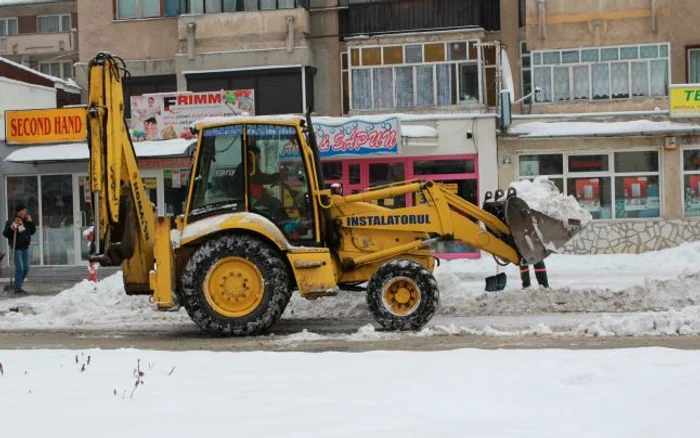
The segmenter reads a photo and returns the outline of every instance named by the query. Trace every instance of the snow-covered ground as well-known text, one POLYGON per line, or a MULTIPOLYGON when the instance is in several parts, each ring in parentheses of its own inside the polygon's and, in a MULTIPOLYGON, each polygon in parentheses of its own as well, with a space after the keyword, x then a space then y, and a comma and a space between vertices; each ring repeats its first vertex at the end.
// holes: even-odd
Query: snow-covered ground
MULTIPOLYGON (((700 241, 667 250, 636 255, 553 255, 547 259, 551 290, 537 289, 521 290, 518 269, 514 266, 507 267, 508 287, 502 292, 484 293, 484 276, 496 274, 496 266, 492 259, 443 261, 435 273, 441 289, 441 304, 437 314, 423 332, 409 336, 469 333, 502 335, 530 333, 613 335, 669 334, 700 334, 700 241)), ((193 325, 183 310, 176 312, 154 312, 146 297, 131 297, 124 295, 121 278, 118 274, 104 279, 96 285, 85 281, 55 296, 0 300, 0 330, 17 329, 69 328, 100 329, 167 328, 193 325), (19 312, 7 311, 20 305, 19 312)), ((344 293, 338 296, 310 301, 294 296, 283 317, 288 319, 343 318, 371 319, 362 293, 344 293)), ((375 338, 394 334, 376 332, 365 326, 353 336, 375 338)), ((312 340, 324 337, 314 333, 302 332, 297 337, 312 340)))
POLYGON ((465 350, 421 352, 314 353, 226 352, 173 352, 134 350, 88 351, 43 350, 21 351, 0 350, 0 412, 2 436, 30 438, 57 437, 154 437, 185 438, 229 435, 239 437, 491 437, 550 438, 689 437, 696 436, 700 423, 695 404, 700 387, 700 352, 654 348, 613 350, 465 350))

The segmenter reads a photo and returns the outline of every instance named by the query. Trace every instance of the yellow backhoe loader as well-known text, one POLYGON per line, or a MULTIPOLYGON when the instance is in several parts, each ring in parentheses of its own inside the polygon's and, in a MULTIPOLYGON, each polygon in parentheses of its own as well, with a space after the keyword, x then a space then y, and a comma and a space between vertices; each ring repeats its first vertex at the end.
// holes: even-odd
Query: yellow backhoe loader
POLYGON ((498 194, 479 208, 430 181, 409 181, 344 196, 339 186, 325 187, 310 114, 209 119, 198 123, 192 129, 198 136, 187 192, 185 213, 177 217, 157 217, 144 189, 124 115, 122 79, 128 73, 122 60, 107 53, 99 53, 89 64, 88 138, 90 151, 89 174, 96 219, 90 259, 111 266, 122 265, 126 294, 149 294, 158 309, 167 310, 184 306, 195 324, 213 334, 244 336, 264 333, 280 318, 295 289, 306 299, 334 295, 341 289, 365 291, 370 311, 382 327, 391 330, 417 330, 426 324, 437 310, 439 291, 432 273, 436 258, 429 245, 437 239, 458 239, 491 254, 501 263, 536 263, 570 239, 580 229, 580 222, 565 223, 531 210, 513 191, 498 194), (412 195, 413 206, 393 209, 377 205, 377 200, 412 195))

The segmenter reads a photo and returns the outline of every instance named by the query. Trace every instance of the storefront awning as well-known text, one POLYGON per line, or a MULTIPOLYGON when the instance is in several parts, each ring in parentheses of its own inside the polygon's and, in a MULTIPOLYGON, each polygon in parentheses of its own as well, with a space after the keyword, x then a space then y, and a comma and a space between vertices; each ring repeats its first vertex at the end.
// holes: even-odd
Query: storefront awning
MULTIPOLYGON (((71 144, 60 144, 44 146, 33 146, 20 149, 9 154, 4 161, 9 162, 32 163, 73 161, 88 161, 89 155, 87 143, 73 143, 71 144)), ((190 147, 196 140, 174 139, 173 140, 151 141, 146 141, 134 143, 134 146, 137 158, 168 157, 186 155, 190 147)))

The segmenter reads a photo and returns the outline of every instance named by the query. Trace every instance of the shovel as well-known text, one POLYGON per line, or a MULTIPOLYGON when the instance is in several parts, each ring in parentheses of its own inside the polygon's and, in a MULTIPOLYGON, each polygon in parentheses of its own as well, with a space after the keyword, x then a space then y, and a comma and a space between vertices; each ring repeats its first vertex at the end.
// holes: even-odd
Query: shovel
POLYGON ((3 292, 6 294, 10 293, 14 291, 14 262, 15 248, 17 236, 17 229, 15 229, 13 235, 13 239, 12 246, 10 249, 11 252, 10 257, 9 269, 10 273, 10 283, 4 286, 3 292))
POLYGON ((485 291, 490 292, 496 292, 501 291, 506 288, 507 281, 507 277, 505 273, 497 273, 496 275, 487 277, 485 279, 485 291))

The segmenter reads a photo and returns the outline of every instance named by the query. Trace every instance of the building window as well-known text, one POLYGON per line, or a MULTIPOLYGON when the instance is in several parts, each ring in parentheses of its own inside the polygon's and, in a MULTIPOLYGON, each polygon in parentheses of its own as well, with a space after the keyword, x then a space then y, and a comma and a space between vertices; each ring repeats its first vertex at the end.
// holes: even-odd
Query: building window
POLYGON ((17 18, 0 18, 0 37, 12 35, 18 35, 18 23, 17 18))
POLYGON ((350 85, 349 101, 353 110, 385 109, 476 104, 484 102, 480 92, 481 78, 479 72, 481 63, 476 46, 478 41, 464 41, 386 46, 375 46, 351 48, 346 54, 346 58, 350 85))
MULTIPOLYGON (((532 80, 531 59, 531 55, 526 41, 520 41, 521 75, 521 96, 528 96, 532 91, 532 80)), ((526 98, 523 102, 528 104, 531 102, 531 98, 526 98)))
POLYGON ((181 9, 181 0, 115 0, 115 10, 117 19, 128 19, 149 18, 168 17, 179 16, 181 9))
POLYGON ((342 113, 347 114, 350 108, 349 85, 348 58, 347 52, 342 52, 341 55, 341 99, 342 113))
MULTIPOLYGON (((659 155, 658 151, 631 151, 627 152, 606 152, 586 154, 534 154, 520 155, 518 167, 519 179, 531 179, 536 176, 547 176, 564 194, 574 196, 582 207, 586 208, 592 215, 594 219, 610 219, 656 217, 660 217, 660 194, 659 155)), ((700 177, 700 167, 697 175, 700 177)))
POLYGON ((535 51, 531 54, 534 85, 542 90, 536 98, 536 102, 556 102, 578 100, 624 99, 642 96, 668 96, 669 74, 669 43, 660 44, 559 50, 551 51, 535 51))
POLYGON ((191 14, 216 13, 229 12, 286 9, 292 9, 298 5, 303 6, 309 2, 301 0, 209 0, 189 0, 184 6, 183 10, 191 14))
POLYGON ((53 62, 40 62, 38 70, 43 73, 53 76, 66 79, 73 78, 73 61, 57 61, 53 62))
POLYGON ((686 57, 687 55, 688 73, 687 82, 695 84, 700 83, 700 48, 689 48, 688 47, 686 57))
POLYGON ((37 33, 46 33, 71 32, 71 14, 65 14, 61 15, 37 16, 37 33))
POLYGON ((687 149, 683 151, 683 177, 684 183, 683 187, 684 199, 684 214, 687 216, 700 216, 700 148, 695 149, 687 149))

